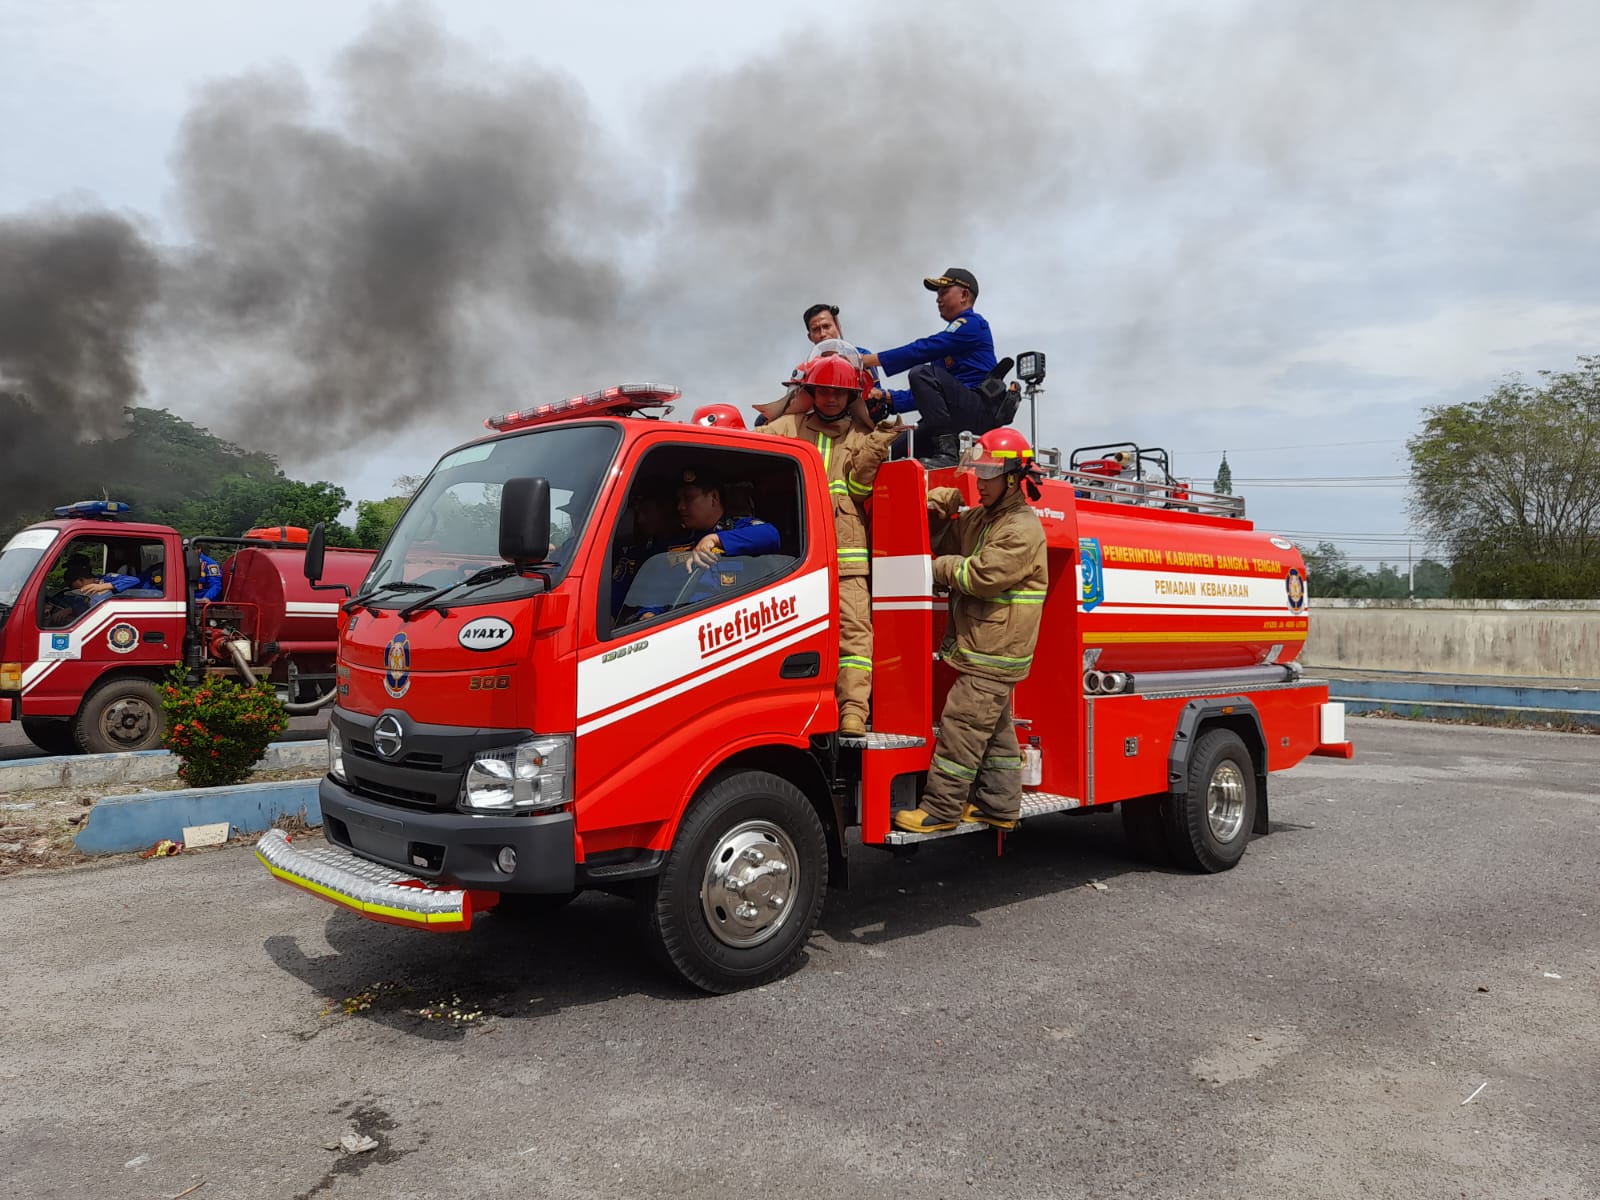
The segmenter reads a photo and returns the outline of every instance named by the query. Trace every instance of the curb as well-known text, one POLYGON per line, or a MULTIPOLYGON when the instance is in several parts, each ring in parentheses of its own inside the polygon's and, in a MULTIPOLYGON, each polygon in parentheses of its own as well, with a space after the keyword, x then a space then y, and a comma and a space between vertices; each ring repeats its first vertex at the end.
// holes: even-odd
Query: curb
POLYGON ((76 849, 85 854, 126 853, 145 849, 164 839, 182 842, 184 826, 227 823, 230 835, 265 831, 285 816, 298 817, 314 827, 322 823, 318 793, 320 779, 280 781, 108 797, 96 802, 73 841, 76 849))
MULTIPOLYGON (((179 760, 168 750, 153 750, 99 755, 77 755, 18 760, 0 763, 0 792, 13 792, 55 787, 90 786, 125 783, 133 784, 176 776, 179 760)), ((326 743, 321 739, 271 743, 255 769, 265 770, 322 766, 326 761, 326 743)))
POLYGON ((1463 719, 1479 723, 1493 723, 1498 719, 1531 723, 1552 722, 1600 728, 1600 690, 1555 686, 1426 683, 1412 680, 1329 680, 1330 699, 1343 701, 1351 714, 1380 711, 1422 718, 1463 719))

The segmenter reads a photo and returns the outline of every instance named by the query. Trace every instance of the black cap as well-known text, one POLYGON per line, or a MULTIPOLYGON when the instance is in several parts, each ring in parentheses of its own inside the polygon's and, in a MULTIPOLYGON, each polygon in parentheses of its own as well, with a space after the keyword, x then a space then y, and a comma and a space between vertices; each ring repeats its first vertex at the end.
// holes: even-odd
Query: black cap
POLYGON ((685 467, 679 474, 676 485, 680 490, 684 487, 693 486, 704 492, 715 491, 721 492, 722 481, 715 471, 702 466, 685 467))
POLYGON ((840 310, 838 306, 826 304, 814 304, 805 310, 803 317, 805 328, 809 331, 810 324, 816 315, 825 311, 831 314, 834 318, 838 317, 840 310))
POLYGON ((948 286, 959 285, 966 287, 974 299, 978 296, 979 288, 976 278, 972 272, 964 268, 948 268, 942 275, 924 278, 924 285, 928 290, 936 292, 948 286))
POLYGON ((93 577, 95 573, 88 557, 73 556, 66 561, 64 569, 64 578, 67 582, 84 577, 93 577))

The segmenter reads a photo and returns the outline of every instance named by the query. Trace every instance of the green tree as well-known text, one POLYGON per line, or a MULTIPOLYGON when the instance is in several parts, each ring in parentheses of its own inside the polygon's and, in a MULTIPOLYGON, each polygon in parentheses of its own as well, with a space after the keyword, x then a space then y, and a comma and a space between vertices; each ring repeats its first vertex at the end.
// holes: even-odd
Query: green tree
POLYGON ((1232 495, 1232 476, 1225 451, 1213 483, 1213 492, 1220 495, 1232 495))
POLYGON ((1417 562, 1414 572, 1414 597, 1421 599, 1443 598, 1451 595, 1452 576, 1448 567, 1432 559, 1424 558, 1417 562))
POLYGON ((1412 468, 1411 512, 1414 518, 1451 557, 1455 593, 1491 598, 1582 598, 1600 595, 1600 357, 1580 356, 1577 369, 1559 373, 1542 371, 1537 387, 1513 374, 1481 400, 1426 408, 1422 429, 1407 442, 1412 468))
POLYGON ((1314 549, 1301 549, 1306 568, 1310 594, 1314 597, 1340 598, 1364 595, 1366 574, 1360 567, 1350 564, 1346 555, 1332 542, 1320 541, 1314 549))
POLYGON ((354 531, 357 546, 376 550, 381 547, 411 499, 424 480, 421 475, 403 475, 392 481, 396 494, 381 500, 364 500, 357 503, 358 516, 354 531))

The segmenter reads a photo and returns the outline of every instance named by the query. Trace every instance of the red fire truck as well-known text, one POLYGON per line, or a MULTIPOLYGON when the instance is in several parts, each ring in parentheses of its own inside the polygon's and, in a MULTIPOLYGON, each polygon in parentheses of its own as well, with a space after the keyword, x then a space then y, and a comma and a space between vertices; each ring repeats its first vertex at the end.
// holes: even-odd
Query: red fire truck
POLYGON ((333 700, 333 666, 337 648, 338 602, 361 582, 373 562, 372 552, 342 549, 328 552, 325 590, 315 590, 303 576, 305 534, 282 526, 252 530, 245 538, 182 538, 172 527, 128 521, 126 503, 88 500, 56 509, 56 517, 15 532, 0 552, 0 722, 17 720, 32 743, 52 754, 146 750, 159 747, 163 731, 157 683, 179 663, 199 671, 273 680, 287 694, 293 709, 315 708, 319 699, 333 700), (84 560, 95 576, 125 576, 141 585, 100 597, 74 591, 65 577, 68 560, 84 560), (238 548, 223 564, 220 600, 194 600, 200 547, 238 548))
MULTIPOLYGON (((770 980, 795 964, 818 918, 827 885, 843 885, 852 827, 863 845, 896 851, 982 827, 922 836, 892 829, 891 812, 916 804, 951 671, 936 659, 947 605, 932 586, 927 488, 958 478, 907 459, 885 464, 870 502, 876 678, 870 734, 841 738, 833 689, 838 656, 834 524, 827 478, 815 446, 741 430, 649 419, 676 391, 635 384, 492 418, 493 435, 446 453, 406 510, 344 625, 321 806, 327 845, 306 847, 272 831, 257 846, 273 875, 370 918, 434 931, 465 930, 487 908, 549 910, 585 888, 632 894, 655 956, 694 987, 721 992, 770 980), (777 528, 778 552, 697 569, 680 554, 653 554, 631 501, 649 492, 668 497, 687 469, 720 477, 726 498, 777 528)), ((1048 538, 1051 585, 1032 675, 1015 692, 1015 714, 1029 763, 1023 817, 1117 803, 1138 850, 1205 872, 1230 868, 1267 824, 1268 777, 1313 753, 1349 756, 1341 708, 1295 662, 1308 628, 1303 561, 1290 541, 1255 530, 1237 500, 1075 471, 1050 453, 1037 510, 1048 538)), ((306 571, 319 571, 315 533, 306 571)))

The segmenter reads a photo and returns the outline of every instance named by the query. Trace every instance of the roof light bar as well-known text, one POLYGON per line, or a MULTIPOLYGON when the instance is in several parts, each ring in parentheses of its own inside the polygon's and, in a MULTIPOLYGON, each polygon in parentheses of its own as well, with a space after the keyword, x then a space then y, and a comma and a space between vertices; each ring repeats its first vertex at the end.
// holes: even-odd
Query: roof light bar
POLYGON ((119 515, 130 511, 132 507, 130 503, 108 500, 87 500, 53 508, 53 514, 59 518, 101 518, 116 519, 119 515))
POLYGON ((619 415, 649 407, 664 406, 681 395, 681 391, 673 386, 648 383, 632 383, 602 389, 563 400, 538 405, 488 418, 484 423, 487 428, 502 432, 584 415, 588 416, 607 411, 614 411, 619 415))

